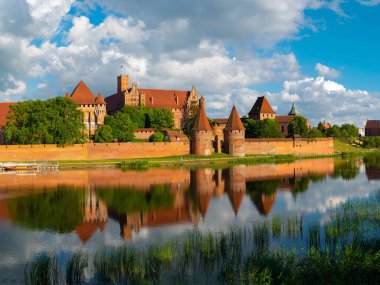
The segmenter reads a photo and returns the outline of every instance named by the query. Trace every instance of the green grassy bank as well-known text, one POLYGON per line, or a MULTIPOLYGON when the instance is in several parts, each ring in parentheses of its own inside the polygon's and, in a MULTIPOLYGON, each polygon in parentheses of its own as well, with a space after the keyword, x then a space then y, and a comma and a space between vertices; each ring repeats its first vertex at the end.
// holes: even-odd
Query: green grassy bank
POLYGON ((263 222, 252 223, 242 227, 233 227, 214 233, 195 230, 184 235, 182 239, 163 243, 155 243, 146 248, 127 246, 100 248, 92 259, 86 254, 78 252, 72 254, 65 260, 59 260, 56 254, 41 253, 26 267, 25 277, 28 284, 237 284, 380 284, 380 194, 378 193, 369 199, 349 201, 338 207, 330 210, 328 219, 324 218, 324 222, 305 222, 302 216, 288 217, 274 217, 263 222), (85 273, 91 263, 93 266, 93 274, 86 280, 85 273))

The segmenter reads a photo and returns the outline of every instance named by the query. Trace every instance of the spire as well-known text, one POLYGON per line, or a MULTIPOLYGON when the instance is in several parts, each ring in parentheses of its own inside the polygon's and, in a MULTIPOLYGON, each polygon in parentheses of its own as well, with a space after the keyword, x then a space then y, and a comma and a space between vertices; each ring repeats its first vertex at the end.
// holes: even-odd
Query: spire
POLYGON ((96 104, 103 104, 105 105, 106 103, 101 93, 98 93, 98 94, 95 100, 96 104))
POLYGON ((301 115, 301 114, 297 109, 295 105, 295 101, 293 101, 291 110, 289 110, 291 111, 287 114, 293 116, 301 115))
POLYGON ((205 101, 203 95, 199 101, 199 111, 196 118, 193 126, 192 131, 212 131, 212 129, 210 125, 207 117, 205 111, 205 101))
POLYGON ((229 131, 232 130, 245 130, 245 129, 242 123, 239 115, 237 110, 235 106, 234 105, 231 111, 230 116, 224 129, 229 131))

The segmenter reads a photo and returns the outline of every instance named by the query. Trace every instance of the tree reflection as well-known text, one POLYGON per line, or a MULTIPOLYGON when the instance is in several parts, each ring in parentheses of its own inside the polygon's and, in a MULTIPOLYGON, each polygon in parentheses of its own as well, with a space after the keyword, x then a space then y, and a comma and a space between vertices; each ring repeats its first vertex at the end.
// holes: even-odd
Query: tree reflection
POLYGON ((12 222, 28 228, 43 230, 53 231, 61 233, 67 233, 72 231, 83 221, 84 211, 85 195, 84 191, 65 187, 58 187, 57 191, 47 192, 8 200, 8 208, 12 222))
POLYGON ((174 204, 174 194, 169 191, 171 189, 166 185, 152 185, 149 192, 143 192, 140 190, 132 188, 132 189, 123 187, 113 188, 100 188, 96 189, 96 193, 98 198, 104 201, 107 207, 115 211, 119 214, 124 214, 139 211, 145 212, 149 210, 162 209, 172 208, 174 204))
POLYGON ((332 177, 336 179, 336 178, 340 178, 340 177, 345 180, 353 180, 359 173, 359 168, 355 160, 336 160, 334 163, 334 173, 332 177))

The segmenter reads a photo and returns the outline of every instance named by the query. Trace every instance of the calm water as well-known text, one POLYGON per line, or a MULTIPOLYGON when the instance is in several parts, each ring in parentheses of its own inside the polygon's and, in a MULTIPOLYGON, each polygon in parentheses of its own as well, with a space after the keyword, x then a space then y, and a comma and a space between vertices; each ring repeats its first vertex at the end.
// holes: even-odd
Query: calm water
MULTIPOLYGON (((302 216, 311 221, 323 220, 331 207, 352 198, 361 198, 366 197, 380 190, 380 157, 336 159, 331 158, 299 161, 292 163, 274 165, 270 164, 249 166, 239 165, 224 169, 199 168, 194 170, 184 169, 153 169, 146 171, 123 171, 116 169, 73 170, 67 171, 39 173, 0 173, 0 284, 22 283, 24 266, 37 253, 44 251, 54 252, 63 258, 73 251, 83 250, 93 254, 99 247, 126 244, 144 246, 153 242, 177 238, 194 228, 207 231, 219 231, 233 225, 242 225, 276 216, 302 216)), ((289 246, 296 246, 295 242, 287 241, 289 246)))

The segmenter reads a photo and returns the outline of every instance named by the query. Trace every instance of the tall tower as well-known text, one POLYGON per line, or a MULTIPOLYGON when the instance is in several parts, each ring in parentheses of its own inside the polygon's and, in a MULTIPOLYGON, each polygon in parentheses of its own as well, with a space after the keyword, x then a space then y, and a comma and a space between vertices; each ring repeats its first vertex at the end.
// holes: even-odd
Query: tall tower
POLYGON ((128 90, 130 87, 129 75, 127 75, 121 74, 121 75, 117 77, 117 92, 120 93, 120 92, 128 90))
POLYGON ((202 95, 199 102, 200 108, 199 106, 199 111, 194 123, 192 130, 191 147, 191 153, 197 155, 201 155, 206 156, 212 154, 213 131, 210 125, 205 112, 205 101, 202 95))
POLYGON ((231 110, 230 116, 226 125, 224 129, 224 152, 233 156, 245 156, 245 129, 242 123, 239 115, 235 106, 231 110))

